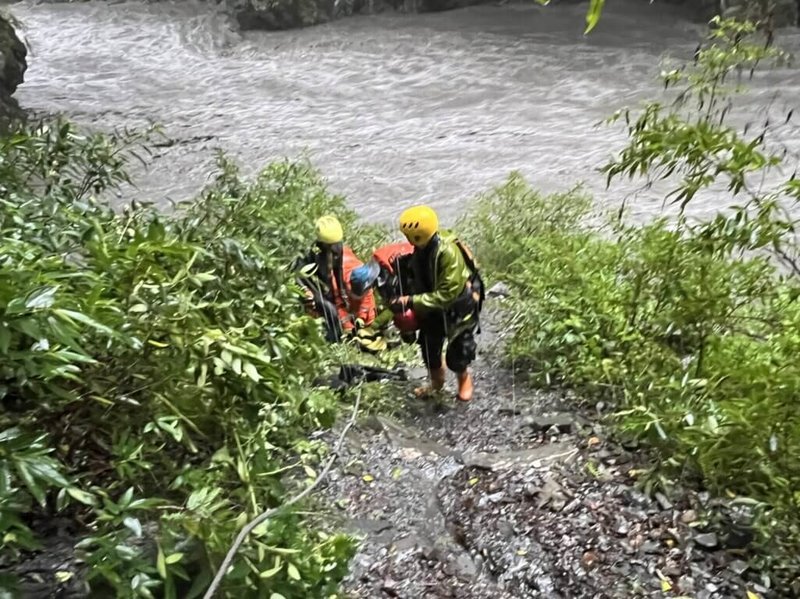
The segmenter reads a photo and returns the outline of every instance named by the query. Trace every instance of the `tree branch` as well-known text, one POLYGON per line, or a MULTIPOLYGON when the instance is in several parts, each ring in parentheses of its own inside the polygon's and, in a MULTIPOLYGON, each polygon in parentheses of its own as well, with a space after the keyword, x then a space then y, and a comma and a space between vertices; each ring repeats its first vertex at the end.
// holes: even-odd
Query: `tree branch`
POLYGON ((233 543, 204 596, 203 599, 211 599, 216 593, 236 554, 246 538, 254 529, 280 511, 300 501, 309 495, 323 480, 329 473, 341 450, 346 435, 354 424, 357 417, 361 396, 359 391, 349 420, 338 439, 332 455, 319 475, 312 484, 300 493, 279 506, 270 509, 257 516, 242 528, 233 543))

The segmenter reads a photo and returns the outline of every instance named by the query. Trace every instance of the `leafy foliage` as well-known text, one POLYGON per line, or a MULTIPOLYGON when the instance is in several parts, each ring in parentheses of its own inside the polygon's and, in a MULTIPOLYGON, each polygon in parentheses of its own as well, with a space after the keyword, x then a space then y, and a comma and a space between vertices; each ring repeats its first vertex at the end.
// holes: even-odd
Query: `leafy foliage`
MULTIPOLYGON (((796 357, 800 336, 800 284, 797 280, 795 222, 790 206, 797 200, 795 177, 767 186, 759 183, 771 169, 785 165, 789 157, 768 143, 776 126, 767 123, 754 134, 727 124, 726 119, 735 106, 728 78, 778 54, 756 39, 757 29, 751 24, 717 20, 707 44, 699 49, 694 64, 664 73, 668 86, 681 85, 674 104, 648 103, 637 116, 621 112, 628 126, 629 144, 604 170, 611 181, 618 176, 645 177, 674 183, 670 197, 680 208, 676 219, 661 218, 644 226, 631 226, 620 219, 597 222, 590 199, 578 189, 543 197, 514 174, 505 185, 480 198, 468 229, 481 232, 474 242, 488 272, 510 284, 514 293, 507 315, 512 336, 508 357, 529 368, 534 383, 573 385, 618 407, 613 417, 620 432, 648 442, 656 453, 655 469, 755 505, 760 515, 762 554, 788 583, 800 574, 800 413, 797 409, 800 375, 796 357), (723 182, 732 196, 743 200, 706 221, 690 222, 684 211, 700 191, 723 182)), ((790 124, 791 114, 777 125, 790 124)))
MULTIPOLYGON (((101 199, 103 193, 128 179, 124 166, 143 140, 129 136, 83 135, 67 123, 36 125, 0 142, 0 356, 0 533, 4 568, 47 542, 37 531, 37 523, 58 514, 70 520, 92 592, 98 596, 193 598, 203 591, 239 527, 315 474, 314 464, 326 451, 324 444, 307 440, 307 432, 331 425, 339 408, 333 393, 312 383, 331 362, 318 323, 302 314, 300 295, 288 265, 313 239, 313 217, 330 212, 338 213, 350 234, 367 245, 380 238, 380 231, 359 227, 339 196, 330 196, 318 175, 306 165, 281 162, 268 166, 252 183, 241 181, 235 166, 221 155, 217 180, 197 198, 168 216, 147 205, 132 205, 117 213, 101 199)), ((224 596, 325 597, 335 592, 355 545, 350 537, 307 528, 298 514, 286 513, 267 522, 249 539, 224 582, 224 596)))

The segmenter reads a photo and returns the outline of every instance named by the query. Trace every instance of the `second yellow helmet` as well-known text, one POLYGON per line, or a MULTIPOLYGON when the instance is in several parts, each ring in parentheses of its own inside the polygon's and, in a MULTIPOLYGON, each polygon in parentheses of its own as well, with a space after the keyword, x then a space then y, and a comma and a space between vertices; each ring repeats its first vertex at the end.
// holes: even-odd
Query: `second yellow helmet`
POLYGON ((436 212, 431 208, 427 206, 414 206, 404 211, 400 217, 400 229, 411 244, 417 247, 425 247, 438 231, 439 224, 436 212))
POLYGON ((342 227, 339 221, 335 216, 330 215, 326 215, 319 218, 316 222, 317 240, 322 243, 329 244, 335 244, 343 241, 343 232, 342 227))

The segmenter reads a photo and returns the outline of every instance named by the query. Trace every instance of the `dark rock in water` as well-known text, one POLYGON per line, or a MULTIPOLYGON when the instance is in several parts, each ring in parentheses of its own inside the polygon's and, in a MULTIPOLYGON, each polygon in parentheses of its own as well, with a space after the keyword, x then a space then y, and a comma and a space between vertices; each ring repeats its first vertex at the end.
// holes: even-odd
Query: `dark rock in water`
POLYGON ((697 535, 694 539, 697 544, 707 549, 715 549, 718 545, 718 541, 717 537, 715 533, 706 533, 697 535))
POLYGON ((13 121, 21 119, 25 116, 17 102, 12 96, 18 86, 24 82, 24 75, 27 69, 27 49, 17 35, 11 23, 4 17, 0 16, 0 128, 5 128, 13 121))
MULTIPOLYGON (((404 12, 439 12, 484 3, 488 0, 224 0, 227 4, 228 10, 234 17, 242 30, 282 30, 312 26, 350 15, 379 13, 388 10, 396 10, 404 12)), ((499 298, 508 295, 508 288, 499 284, 492 288, 499 298)))
POLYGON ((436 12, 476 5, 483 3, 483 0, 412 0, 412 4, 418 12, 436 12))
POLYGON ((329 21, 336 15, 336 0, 228 0, 228 8, 235 18, 241 30, 281 30, 297 28, 315 25, 329 21))

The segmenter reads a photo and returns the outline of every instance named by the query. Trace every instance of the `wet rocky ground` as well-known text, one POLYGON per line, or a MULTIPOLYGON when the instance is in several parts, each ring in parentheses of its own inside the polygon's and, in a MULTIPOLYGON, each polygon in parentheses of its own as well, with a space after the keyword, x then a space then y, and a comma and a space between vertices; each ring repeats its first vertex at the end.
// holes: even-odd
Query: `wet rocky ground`
POLYGON ((322 494, 333 515, 364 540, 342 590, 351 598, 525 598, 688 597, 706 599, 800 596, 800 583, 779 590, 769 576, 751 568, 745 547, 753 536, 741 507, 695 492, 645 493, 636 487, 643 471, 644 455, 614 443, 593 413, 577 413, 574 402, 562 395, 532 392, 496 364, 495 351, 489 346, 476 363, 476 395, 472 403, 456 405, 449 392, 443 400, 422 402, 409 397, 402 417, 371 417, 350 433, 344 454, 322 494))

